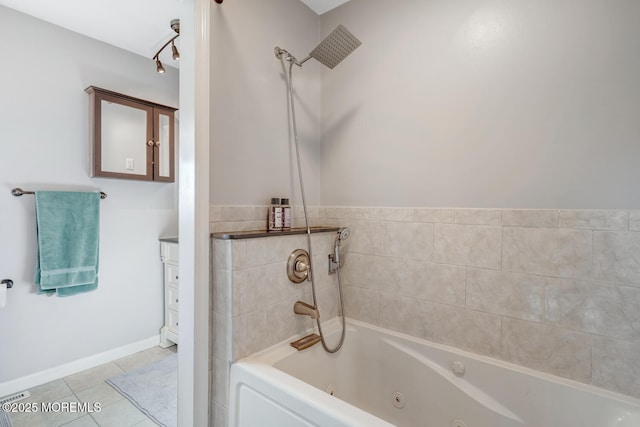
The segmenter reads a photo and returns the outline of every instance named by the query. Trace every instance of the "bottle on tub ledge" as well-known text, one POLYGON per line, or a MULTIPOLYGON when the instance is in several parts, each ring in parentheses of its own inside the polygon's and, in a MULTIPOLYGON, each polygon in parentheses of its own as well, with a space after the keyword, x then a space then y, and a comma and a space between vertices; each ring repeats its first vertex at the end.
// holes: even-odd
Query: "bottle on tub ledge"
POLYGON ((291 225, 292 221, 291 216, 291 207, 289 204, 289 199, 287 198, 282 198, 281 200, 281 204, 283 212, 283 230, 287 231, 291 229, 291 225))
POLYGON ((271 203, 269 207, 268 224, 267 231, 282 231, 283 227, 283 208, 281 205, 281 198, 271 198, 271 203))

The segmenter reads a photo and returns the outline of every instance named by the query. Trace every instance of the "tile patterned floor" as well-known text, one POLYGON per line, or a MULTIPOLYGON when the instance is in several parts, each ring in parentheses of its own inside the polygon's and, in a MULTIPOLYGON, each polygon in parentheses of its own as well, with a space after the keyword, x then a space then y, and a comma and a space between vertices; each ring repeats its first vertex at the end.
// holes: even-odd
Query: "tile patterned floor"
POLYGON ((133 370, 167 356, 177 351, 177 346, 166 349, 156 347, 134 354, 130 356, 29 389, 32 396, 19 402, 86 402, 90 404, 99 402, 101 407, 100 412, 60 412, 14 413, 10 415, 13 427, 152 427, 157 425, 108 384, 106 380, 119 374, 133 370))

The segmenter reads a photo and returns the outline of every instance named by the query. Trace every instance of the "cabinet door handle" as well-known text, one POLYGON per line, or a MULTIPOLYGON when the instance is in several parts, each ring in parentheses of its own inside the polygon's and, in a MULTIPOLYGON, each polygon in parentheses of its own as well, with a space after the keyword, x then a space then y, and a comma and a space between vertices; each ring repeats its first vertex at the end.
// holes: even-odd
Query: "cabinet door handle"
POLYGON ((179 301, 179 299, 176 298, 175 301, 177 304, 179 301))
POLYGON ((160 141, 156 141, 155 143, 155 147, 159 147, 160 145, 160 141))
POLYGON ((153 140, 150 140, 147 142, 147 146, 152 147, 154 145, 154 141, 153 140))
POLYGON ((175 277, 177 281, 179 277, 179 276, 177 274, 175 277))

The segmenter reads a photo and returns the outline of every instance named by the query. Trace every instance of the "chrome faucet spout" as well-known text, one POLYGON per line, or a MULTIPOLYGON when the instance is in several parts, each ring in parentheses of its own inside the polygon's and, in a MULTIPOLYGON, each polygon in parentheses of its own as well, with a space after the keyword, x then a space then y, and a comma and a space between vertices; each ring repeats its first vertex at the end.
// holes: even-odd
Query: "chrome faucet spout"
POLYGON ((320 316, 319 312, 316 307, 310 305, 306 303, 301 301, 297 301, 294 305, 294 313, 301 315, 307 315, 314 319, 318 319, 320 316))

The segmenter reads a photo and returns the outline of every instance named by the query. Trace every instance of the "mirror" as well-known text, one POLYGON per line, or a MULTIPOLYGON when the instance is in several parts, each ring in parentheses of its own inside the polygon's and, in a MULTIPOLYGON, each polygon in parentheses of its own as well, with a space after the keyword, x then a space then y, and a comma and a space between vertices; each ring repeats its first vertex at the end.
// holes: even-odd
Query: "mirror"
POLYGON ((156 120, 158 124, 158 140, 160 144, 158 152, 158 160, 155 162, 159 165, 158 172, 159 177, 164 178, 170 177, 174 167, 170 140, 171 140, 173 125, 172 127, 173 117, 168 114, 161 112, 159 112, 156 120))
POLYGON ((101 100, 101 171, 147 176, 146 154, 147 145, 138 143, 147 140, 147 111, 126 106, 113 102, 101 100))

